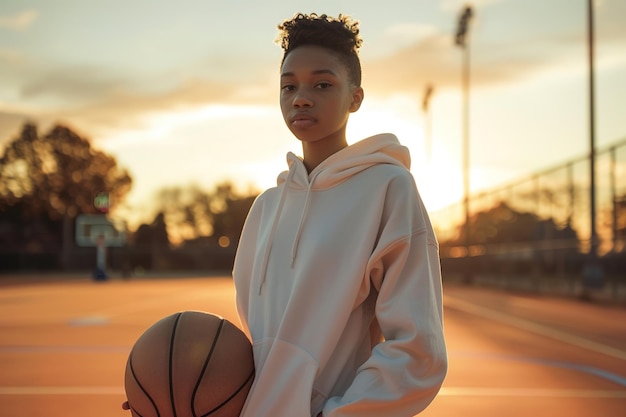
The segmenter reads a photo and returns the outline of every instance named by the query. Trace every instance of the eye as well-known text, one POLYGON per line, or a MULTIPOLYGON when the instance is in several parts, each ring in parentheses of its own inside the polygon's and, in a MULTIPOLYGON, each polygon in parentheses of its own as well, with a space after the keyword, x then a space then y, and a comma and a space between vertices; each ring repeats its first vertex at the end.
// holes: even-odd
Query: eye
POLYGON ((295 86, 291 84, 285 84, 281 86, 281 91, 293 91, 295 88, 295 86))
POLYGON ((321 89, 326 89, 332 87, 332 84, 328 82, 321 82, 317 84, 316 83, 316 88, 321 89))

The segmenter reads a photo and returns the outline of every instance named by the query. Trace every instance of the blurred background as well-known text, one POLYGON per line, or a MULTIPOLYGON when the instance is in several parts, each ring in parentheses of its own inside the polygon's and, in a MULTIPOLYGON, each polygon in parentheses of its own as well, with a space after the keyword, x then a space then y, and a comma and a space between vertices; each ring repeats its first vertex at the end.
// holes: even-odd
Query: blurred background
POLYGON ((439 236, 445 279, 582 294, 601 289, 614 299, 626 299, 626 127, 623 115, 626 99, 626 2, 619 0, 477 0, 470 3, 452 0, 422 2, 391 0, 384 4, 349 1, 234 1, 150 1, 4 0, 0 5, 0 273, 43 271, 86 271, 101 280, 113 275, 129 278, 151 272, 230 270, 246 212, 259 192, 274 185, 278 173, 286 168, 285 152, 300 153, 300 146, 283 124, 278 103, 278 69, 282 51, 274 42, 277 24, 299 11, 350 15, 361 22, 364 106, 349 119, 348 134, 350 143, 380 132, 393 132, 412 151, 412 172, 439 236))

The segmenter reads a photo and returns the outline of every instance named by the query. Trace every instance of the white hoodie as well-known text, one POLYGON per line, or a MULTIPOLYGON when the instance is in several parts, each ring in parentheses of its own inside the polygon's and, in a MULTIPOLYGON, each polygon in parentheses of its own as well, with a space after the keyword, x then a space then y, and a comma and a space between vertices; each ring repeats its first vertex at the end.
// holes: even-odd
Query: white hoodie
POLYGON ((258 197, 250 211, 243 230, 233 270, 238 311, 244 327, 253 340, 256 376, 241 417, 315 417, 322 410, 324 417, 410 417, 426 408, 438 392, 448 369, 443 331, 441 279, 437 240, 411 174, 409 152, 392 134, 382 134, 360 141, 330 156, 309 174, 300 158, 291 153, 287 155, 289 171, 280 174, 277 187, 271 188, 258 197))

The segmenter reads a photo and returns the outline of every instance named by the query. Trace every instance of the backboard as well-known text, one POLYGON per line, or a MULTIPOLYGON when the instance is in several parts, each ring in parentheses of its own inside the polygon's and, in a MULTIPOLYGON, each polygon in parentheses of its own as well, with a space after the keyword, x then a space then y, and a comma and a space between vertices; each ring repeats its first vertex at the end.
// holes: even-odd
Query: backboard
POLYGON ((104 215, 80 214, 76 219, 76 242, 78 246, 85 247, 93 247, 98 245, 98 240, 102 238, 104 246, 109 247, 117 247, 124 246, 126 239, 126 226, 123 221, 113 220, 104 215))

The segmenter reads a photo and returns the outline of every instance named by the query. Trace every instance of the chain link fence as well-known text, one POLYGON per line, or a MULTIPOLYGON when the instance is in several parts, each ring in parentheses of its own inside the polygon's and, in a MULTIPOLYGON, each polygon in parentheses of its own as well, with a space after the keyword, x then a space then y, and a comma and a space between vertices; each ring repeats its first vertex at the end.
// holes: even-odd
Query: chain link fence
MULTIPOLYGON (((465 209, 462 201, 430 214, 441 244, 442 264, 451 271, 469 276, 496 276, 501 280, 521 282, 521 277, 531 277, 535 283, 559 278, 572 288, 576 286, 589 258, 591 245, 590 160, 586 155, 500 187, 472 195, 469 200, 470 226, 465 228, 465 209), (497 229, 505 227, 509 232, 503 233, 497 229)), ((596 152, 596 224, 598 260, 609 283, 613 283, 615 291, 626 282, 626 139, 596 152)))

